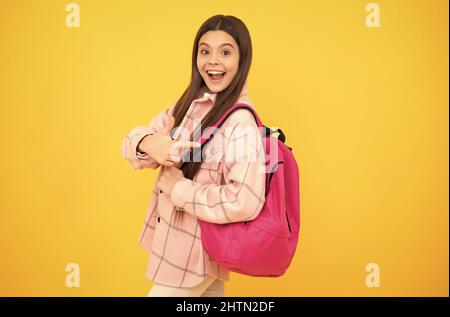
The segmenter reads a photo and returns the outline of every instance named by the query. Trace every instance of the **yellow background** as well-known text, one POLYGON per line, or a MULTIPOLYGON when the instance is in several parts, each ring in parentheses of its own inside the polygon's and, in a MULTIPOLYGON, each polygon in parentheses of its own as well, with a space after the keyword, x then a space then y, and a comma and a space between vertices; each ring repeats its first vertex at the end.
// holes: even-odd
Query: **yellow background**
POLYGON ((282 127, 299 163, 301 188, 301 232, 296 256, 288 272, 280 278, 251 278, 233 274, 225 289, 228 296, 449 296, 448 167, 448 1, 376 1, 381 7, 381 28, 367 28, 365 22, 367 1, 260 1, 76 1, 80 6, 80 28, 66 28, 66 1, 2 1, 0 5, 0 125, 1 133, 0 296, 145 296, 153 283, 144 277, 149 255, 137 244, 156 174, 153 170, 134 171, 120 153, 121 140, 133 127, 146 124, 158 113, 180 97, 190 78, 192 41, 201 23, 214 14, 233 14, 245 22, 251 33, 254 49, 253 62, 249 78, 249 94, 265 124, 282 127), (372 261, 381 267, 381 284, 379 288, 367 288, 365 266, 372 261), (80 288, 67 288, 65 265, 72 262, 80 264, 80 288))

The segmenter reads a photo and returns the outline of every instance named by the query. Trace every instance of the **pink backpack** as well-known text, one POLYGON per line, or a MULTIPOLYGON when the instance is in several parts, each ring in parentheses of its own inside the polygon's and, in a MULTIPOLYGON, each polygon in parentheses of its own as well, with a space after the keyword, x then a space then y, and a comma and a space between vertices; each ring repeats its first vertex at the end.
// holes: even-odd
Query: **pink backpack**
MULTIPOLYGON (((235 104, 212 126, 219 128, 233 111, 244 108, 251 111, 259 127, 263 131, 262 135, 266 156, 266 190, 265 203, 257 218, 251 221, 222 224, 211 223, 199 220, 202 244, 209 256, 221 265, 231 271, 252 276, 274 277, 283 275, 292 261, 298 242, 300 222, 300 208, 299 175, 298 167, 291 148, 284 144, 285 137, 281 129, 272 130, 264 126, 253 108, 245 103, 235 104), (278 139, 271 135, 279 131, 278 139)), ((210 128, 202 136, 200 142, 202 146, 208 142, 215 128, 210 128)))

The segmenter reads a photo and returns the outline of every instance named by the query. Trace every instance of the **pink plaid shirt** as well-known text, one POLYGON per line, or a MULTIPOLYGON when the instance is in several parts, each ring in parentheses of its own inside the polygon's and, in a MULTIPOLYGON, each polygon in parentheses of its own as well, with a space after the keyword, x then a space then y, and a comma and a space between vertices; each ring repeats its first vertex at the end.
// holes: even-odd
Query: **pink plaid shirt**
MULTIPOLYGON (((208 275, 225 281, 229 280, 229 271, 210 258, 202 246, 200 229, 197 219, 215 223, 224 223, 251 220, 257 217, 263 206, 265 198, 265 170, 264 151, 260 135, 245 138, 245 142, 241 142, 247 134, 242 132, 252 128, 257 132, 257 125, 249 110, 241 109, 230 115, 204 149, 212 149, 205 159, 193 181, 184 177, 174 185, 170 197, 160 192, 155 185, 145 218, 145 222, 138 242, 151 254, 146 273, 146 277, 158 284, 176 287, 193 287, 201 283, 208 275), (239 159, 230 159, 236 146, 242 149, 239 159), (175 223, 174 213, 184 211, 183 220, 175 223)), ((142 159, 149 159, 152 163, 152 169, 160 166, 145 153, 137 153, 137 145, 144 136, 161 130, 168 121, 169 115, 173 114, 174 104, 157 115, 146 127, 142 126, 134 128, 124 139, 122 145, 122 156, 129 160, 135 170, 142 169, 142 159)), ((194 127, 193 121, 202 119, 213 106, 217 95, 207 93, 202 89, 203 97, 193 100, 180 126, 173 135, 175 140, 187 140, 194 127), (188 130, 190 134, 180 132, 182 127, 188 130)), ((253 106, 247 95, 247 85, 245 85, 237 101, 253 106)), ((161 174, 160 170, 156 182, 157 183, 161 174)))

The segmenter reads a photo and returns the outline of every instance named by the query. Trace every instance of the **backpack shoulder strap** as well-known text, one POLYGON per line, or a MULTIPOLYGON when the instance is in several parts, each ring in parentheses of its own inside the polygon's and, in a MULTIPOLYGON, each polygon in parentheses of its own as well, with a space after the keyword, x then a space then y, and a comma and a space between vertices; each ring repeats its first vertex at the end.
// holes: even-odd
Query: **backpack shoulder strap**
POLYGON ((183 159, 183 163, 181 164, 180 169, 182 169, 187 162, 185 161, 194 155, 194 156, 198 156, 205 144, 213 137, 214 133, 225 121, 233 112, 239 109, 246 109, 250 111, 255 119, 256 123, 257 123, 258 127, 264 127, 259 118, 256 112, 253 107, 248 104, 242 103, 236 103, 225 112, 217 121, 212 127, 208 128, 203 131, 199 141, 201 145, 200 147, 192 149, 186 153, 183 159))
POLYGON ((211 136, 216 130, 216 129, 220 128, 222 124, 226 121, 233 112, 240 109, 245 109, 249 110, 252 114, 255 120, 258 127, 263 127, 263 125, 261 121, 254 108, 248 104, 244 103, 236 103, 225 112, 211 128, 207 129, 202 134, 201 139, 200 137, 200 142, 202 145, 208 142, 211 137, 211 136))
POLYGON ((235 111, 239 109, 246 109, 250 111, 254 117, 257 125, 260 127, 264 126, 263 125, 261 121, 254 108, 248 104, 244 103, 236 103, 226 111, 214 126, 220 127, 225 120, 235 111))

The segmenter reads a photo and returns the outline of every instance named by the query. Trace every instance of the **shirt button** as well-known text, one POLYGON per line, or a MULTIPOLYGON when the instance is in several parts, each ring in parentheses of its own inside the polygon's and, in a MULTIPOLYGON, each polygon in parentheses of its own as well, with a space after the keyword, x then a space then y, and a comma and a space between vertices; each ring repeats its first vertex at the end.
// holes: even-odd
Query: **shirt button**
POLYGON ((161 190, 158 192, 162 193, 162 190, 161 190))

